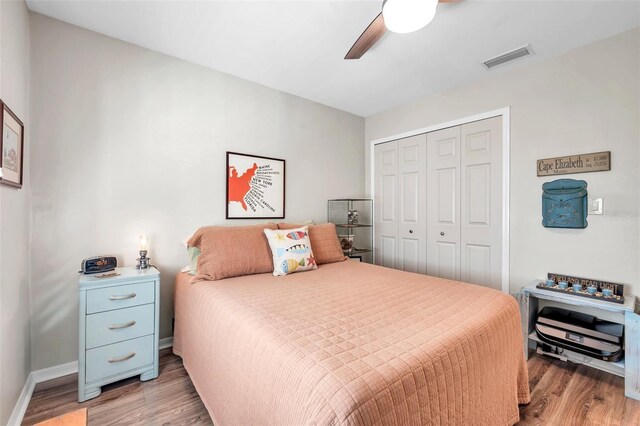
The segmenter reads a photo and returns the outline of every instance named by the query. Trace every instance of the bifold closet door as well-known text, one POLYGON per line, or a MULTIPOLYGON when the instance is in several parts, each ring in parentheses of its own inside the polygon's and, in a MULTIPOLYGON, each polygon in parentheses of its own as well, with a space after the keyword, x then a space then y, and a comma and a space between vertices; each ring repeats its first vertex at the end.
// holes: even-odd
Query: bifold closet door
POLYGON ((374 264, 397 269, 398 247, 398 141, 393 141, 374 146, 374 176, 375 184, 374 211, 375 221, 374 225, 375 237, 374 264))
POLYGON ((427 229, 426 233, 427 241, 427 275, 456 280, 460 279, 460 148, 461 131, 459 126, 432 132, 427 134, 427 229))
POLYGON ((461 126, 461 228, 461 280, 490 287, 501 290, 502 278, 502 172, 502 117, 494 117, 461 126))
POLYGON ((374 149, 375 215, 375 263, 383 266, 445 278, 464 281, 500 289, 502 282, 502 117, 496 117, 377 145, 374 149))
POLYGON ((398 260, 397 269, 418 273, 426 274, 426 139, 426 133, 412 137, 398 140, 398 181, 399 185, 398 202, 399 209, 398 214, 398 260))

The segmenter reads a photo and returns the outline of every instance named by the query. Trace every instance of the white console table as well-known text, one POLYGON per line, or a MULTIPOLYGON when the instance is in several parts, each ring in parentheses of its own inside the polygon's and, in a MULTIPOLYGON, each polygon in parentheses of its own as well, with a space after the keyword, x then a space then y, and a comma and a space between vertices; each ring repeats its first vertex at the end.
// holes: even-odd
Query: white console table
POLYGON ((624 344, 625 356, 620 362, 607 362, 593 358, 565 349, 562 355, 572 362, 579 363, 623 377, 625 381, 625 396, 635 399, 640 401, 640 316, 636 312, 635 296, 626 295, 624 304, 611 303, 537 288, 536 284, 545 280, 535 280, 518 293, 521 313, 525 355, 528 359, 530 350, 535 349, 540 341, 535 332, 535 323, 539 310, 539 304, 547 303, 567 309, 575 309, 603 319, 625 325, 624 344))

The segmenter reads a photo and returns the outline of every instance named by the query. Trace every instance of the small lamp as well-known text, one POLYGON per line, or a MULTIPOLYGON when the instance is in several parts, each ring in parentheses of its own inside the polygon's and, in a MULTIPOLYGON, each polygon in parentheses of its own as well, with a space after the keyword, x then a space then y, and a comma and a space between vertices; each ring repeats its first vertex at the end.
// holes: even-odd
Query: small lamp
POLYGON ((139 237, 139 252, 140 256, 137 260, 136 269, 147 269, 149 266, 149 262, 150 258, 147 257, 148 243, 148 239, 146 235, 142 234, 139 237))

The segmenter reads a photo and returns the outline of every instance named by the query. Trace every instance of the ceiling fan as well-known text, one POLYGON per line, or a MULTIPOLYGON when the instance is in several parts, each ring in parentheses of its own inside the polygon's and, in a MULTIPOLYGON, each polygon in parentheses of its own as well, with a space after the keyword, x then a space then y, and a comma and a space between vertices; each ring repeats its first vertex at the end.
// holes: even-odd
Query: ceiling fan
POLYGON ((437 6, 439 2, 454 2, 458 0, 383 0, 382 10, 363 32, 353 45, 346 55, 344 59, 359 59, 385 34, 386 30, 398 33, 407 33, 419 30, 430 23, 435 16, 437 6))

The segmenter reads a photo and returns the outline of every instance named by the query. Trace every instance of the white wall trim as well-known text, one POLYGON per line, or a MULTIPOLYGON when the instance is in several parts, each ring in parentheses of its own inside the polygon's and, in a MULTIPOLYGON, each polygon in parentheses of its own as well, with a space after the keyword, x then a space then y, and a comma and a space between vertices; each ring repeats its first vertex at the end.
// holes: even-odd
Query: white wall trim
POLYGON ((75 361, 31 372, 28 377, 8 422, 8 426, 17 426, 21 424, 36 385, 39 383, 76 373, 78 370, 78 362, 75 361))
POLYGON ((30 374, 33 378, 35 384, 44 382, 62 377, 67 375, 74 374, 78 372, 78 361, 71 362, 43 369, 34 371, 30 374))
POLYGON ((173 336, 165 338, 159 340, 159 350, 167 349, 168 348, 173 346, 173 336))
POLYGON ((8 426, 19 426, 22 422, 23 418, 28 406, 36 384, 33 378, 33 373, 30 373, 27 379, 9 420, 8 421, 8 426))
MULTIPOLYGON (((8 422, 8 426, 17 426, 21 424, 25 414, 35 387, 37 384, 69 375, 74 374, 78 372, 78 361, 71 362, 31 372, 28 377, 8 422)), ((173 346, 173 337, 168 337, 159 340, 159 348, 160 350, 169 348, 173 346)))
MULTIPOLYGON (((503 130, 503 142, 502 163, 503 171, 502 194, 502 216, 502 281, 501 286, 502 292, 509 294, 510 288, 510 271, 509 267, 510 257, 510 227, 509 223, 510 203, 509 197, 510 189, 510 106, 485 112, 462 118, 385 137, 376 139, 370 141, 369 150, 370 164, 369 162, 370 176, 369 175, 371 199, 375 198, 375 177, 374 173, 375 163, 375 155, 374 151, 375 145, 421 134, 461 125, 498 116, 502 116, 503 130)), ((374 239, 374 257, 375 255, 375 237, 374 239)))
POLYGON ((502 151, 503 160, 502 205, 503 203, 502 214, 502 225, 503 229, 502 236, 502 293, 510 294, 510 144, 510 107, 505 107, 501 111, 503 130, 503 153, 502 151))

